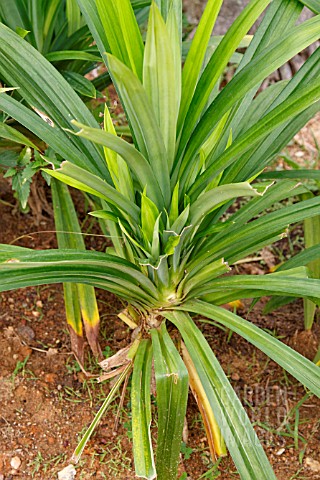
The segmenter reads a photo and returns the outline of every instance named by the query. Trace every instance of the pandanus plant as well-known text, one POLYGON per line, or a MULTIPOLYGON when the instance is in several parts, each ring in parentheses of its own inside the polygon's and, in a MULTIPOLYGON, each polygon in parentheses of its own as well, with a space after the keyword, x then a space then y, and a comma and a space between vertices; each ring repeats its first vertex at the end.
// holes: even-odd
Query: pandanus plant
POLYGON ((63 282, 79 283, 108 290, 127 302, 127 308, 118 315, 132 330, 132 341, 129 347, 101 364, 104 369, 101 379, 118 376, 109 395, 74 454, 74 461, 78 459, 95 426, 121 386, 132 374, 131 391, 133 446, 136 474, 142 478, 165 480, 176 479, 189 385, 200 408, 213 458, 230 453, 242 479, 270 480, 276 477, 242 405, 215 355, 191 315, 197 314, 237 333, 261 350, 319 397, 320 372, 318 367, 263 330, 221 306, 237 299, 276 295, 299 296, 315 302, 320 298, 320 280, 308 278, 307 264, 314 260, 317 253, 311 249, 298 256, 289 269, 261 276, 227 275, 236 262, 283 237, 289 225, 320 214, 320 202, 317 196, 265 214, 274 203, 304 193, 306 188, 294 181, 255 182, 255 178, 303 125, 320 109, 319 77, 320 51, 314 53, 290 82, 281 82, 256 95, 262 81, 272 72, 320 37, 320 6, 318 1, 252 0, 214 50, 206 55, 208 42, 223 0, 209 0, 182 69, 181 64, 181 0, 152 2, 145 44, 128 0, 80 0, 79 4, 87 13, 87 22, 104 55, 106 40, 112 53, 103 56, 128 119, 133 143, 117 136, 107 107, 102 129, 61 76, 33 48, 4 26, 0 27, 0 70, 11 87, 19 87, 23 98, 47 115, 49 124, 5 93, 0 94, 0 108, 42 138, 56 153, 56 159, 47 159, 54 167, 46 170, 52 177, 89 194, 97 206, 92 212, 107 228, 112 244, 106 252, 63 249, 48 251, 37 251, 1 245, 0 291, 34 285, 63 282), (266 13, 233 78, 224 88, 220 88, 221 78, 230 59, 249 30, 266 8, 266 13), (151 377, 155 376, 158 417, 157 449, 155 463, 151 435, 151 377), (300 25, 295 25, 305 3, 318 15, 300 25), (237 197, 244 197, 245 202, 234 204, 237 197))

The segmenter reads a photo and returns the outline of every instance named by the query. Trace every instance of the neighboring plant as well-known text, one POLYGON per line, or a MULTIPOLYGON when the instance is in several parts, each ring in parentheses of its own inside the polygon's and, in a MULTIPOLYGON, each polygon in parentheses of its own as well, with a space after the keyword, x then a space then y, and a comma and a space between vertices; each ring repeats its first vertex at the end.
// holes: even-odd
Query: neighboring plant
POLYGON ((318 367, 263 330, 219 306, 240 298, 254 298, 266 295, 287 295, 320 300, 320 280, 308 278, 306 255, 296 261, 295 268, 262 276, 226 275, 233 263, 283 237, 288 225, 320 214, 320 199, 316 197, 263 215, 274 203, 306 191, 294 181, 251 183, 300 128, 319 110, 320 98, 319 84, 320 50, 314 53, 291 81, 272 86, 256 97, 260 83, 274 70, 320 37, 320 14, 300 26, 294 26, 305 3, 320 13, 319 1, 252 0, 213 52, 205 68, 203 64, 211 32, 223 1, 209 0, 181 72, 181 0, 152 2, 145 46, 129 0, 79 0, 79 4, 89 12, 87 21, 97 44, 104 48, 103 38, 107 39, 112 54, 105 55, 109 72, 116 87, 130 125, 134 145, 117 136, 107 108, 102 130, 89 111, 61 76, 39 53, 6 27, 0 26, 0 72, 11 86, 19 86, 21 95, 51 120, 47 123, 7 94, 0 94, 0 108, 31 130, 65 160, 46 173, 95 197, 97 209, 91 213, 106 222, 113 245, 106 253, 65 249, 49 251, 37 251, 1 245, 0 291, 48 283, 80 283, 108 290, 127 302, 127 308, 118 315, 132 330, 132 344, 101 364, 104 370, 101 380, 117 376, 109 395, 74 454, 74 461, 78 460, 92 432, 120 388, 132 373, 131 392, 133 448, 137 476, 149 479, 176 480, 189 384, 199 406, 213 457, 225 455, 229 449, 242 480, 270 480, 276 478, 246 413, 214 353, 189 313, 199 314, 243 336, 301 382, 315 395, 320 395, 320 371, 318 367), (232 80, 220 91, 220 79, 230 59, 253 24, 270 5, 232 80), (156 382, 158 419, 156 465, 151 440, 151 378, 154 372, 156 382), (234 200, 243 196, 249 200, 239 209, 234 200))
POLYGON ((101 58, 97 47, 93 46, 93 39, 76 0, 19 0, 0 0, 0 21, 15 31, 41 53, 57 67, 78 93, 82 95, 95 98, 96 90, 94 85, 83 76, 96 67, 101 58))

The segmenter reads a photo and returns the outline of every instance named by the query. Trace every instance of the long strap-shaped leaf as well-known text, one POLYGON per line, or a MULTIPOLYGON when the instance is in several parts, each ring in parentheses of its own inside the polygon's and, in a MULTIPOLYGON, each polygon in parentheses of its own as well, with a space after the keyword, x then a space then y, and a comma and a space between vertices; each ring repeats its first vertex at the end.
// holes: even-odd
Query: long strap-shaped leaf
POLYGON ((139 27, 135 18, 133 10, 129 0, 96 0, 97 9, 99 14, 102 25, 110 47, 110 52, 129 68, 141 81, 142 75, 142 70, 144 47, 139 27))
POLYGON ((165 316, 179 329, 187 348, 209 400, 216 419, 242 480, 276 480, 275 476, 262 447, 255 433, 248 417, 239 399, 230 384, 218 361, 203 335, 187 313, 175 311, 176 312, 166 312, 165 316))
POLYGON ((95 0, 77 0, 79 6, 85 19, 88 26, 99 49, 101 55, 103 58, 104 53, 110 51, 110 47, 107 38, 106 33, 103 27, 97 8, 97 4, 95 0))
POLYGON ((5 0, 0 0, 0 16, 5 20, 7 25, 14 31, 18 27, 30 32, 29 41, 35 46, 35 40, 34 35, 31 31, 31 27, 30 20, 27 9, 25 3, 18 0, 13 0, 9 2, 5 0))
POLYGON ((81 27, 81 12, 78 6, 77 1, 78 0, 67 0, 66 3, 66 14, 68 22, 68 36, 70 36, 75 32, 81 27))
MULTIPOLYGON (((270 44, 288 33, 294 28, 303 7, 299 0, 273 0, 266 13, 241 61, 236 74, 238 73, 264 49, 268 48, 270 44)), ((242 119, 256 94, 260 85, 259 81, 233 108, 228 117, 228 129, 232 129, 233 134, 233 138, 237 138, 239 131, 243 125, 242 119)), ((218 153, 222 152, 226 143, 227 131, 217 146, 218 153)))
MULTIPOLYGON (((95 356, 101 355, 101 351, 98 340, 100 320, 98 308, 94 288, 88 285, 77 284, 75 289, 69 284, 64 284, 65 294, 65 304, 69 304, 69 312, 75 316, 67 316, 67 321, 72 328, 75 323, 76 329, 79 324, 78 311, 76 304, 80 306, 80 323, 82 317, 85 328, 87 338, 90 346, 95 356)), ((52 198, 53 202, 55 223, 57 231, 58 246, 63 249, 74 248, 80 250, 85 250, 85 245, 76 212, 67 186, 53 179, 51 183, 52 198)))
POLYGON ((214 100, 201 119, 194 131, 191 137, 183 160, 182 171, 187 168, 190 162, 210 133, 226 112, 253 87, 267 76, 297 53, 318 39, 320 32, 320 15, 305 22, 294 29, 288 34, 279 40, 273 42, 271 46, 264 50, 240 72, 231 81, 214 100), (254 70, 255 75, 251 74, 254 70))
MULTIPOLYGON (((79 361, 83 364, 84 362, 84 348, 83 327, 80 307, 78 293, 76 284, 68 283, 63 284, 66 319, 69 329, 72 349, 79 361)), ((64 224, 64 216, 59 205, 60 201, 58 187, 59 189, 59 184, 53 179, 51 182, 51 188, 56 230, 60 231, 56 233, 60 248, 68 247, 68 236, 66 232, 67 229, 64 224)), ((75 234, 70 238, 70 242, 76 239, 75 234)), ((93 288, 91 287, 87 286, 87 288, 93 288)))
POLYGON ((165 205, 169 208, 170 196, 170 182, 168 164, 166 151, 162 135, 153 110, 145 90, 142 84, 129 68, 112 55, 108 55, 108 64, 109 70, 121 98, 124 107, 138 148, 145 158, 147 158, 158 180, 165 201, 165 205))
MULTIPOLYGON (((53 123, 62 128, 70 127, 70 120, 75 119, 92 127, 99 127, 93 116, 69 84, 49 62, 35 49, 14 32, 0 23, 0 73, 11 85, 20 87, 19 91, 27 102, 45 116, 49 117, 53 123)), ((87 155, 87 162, 92 164, 102 175, 107 176, 107 170, 102 153, 102 149, 83 139, 75 137, 74 141, 80 151, 87 155)))
POLYGON ((272 237, 281 233, 289 224, 298 222, 316 215, 320 213, 320 198, 313 198, 278 210, 251 222, 244 226, 237 227, 236 223, 231 230, 226 229, 226 231, 216 237, 213 235, 207 239, 205 252, 199 250, 199 255, 195 255, 194 259, 188 264, 190 269, 199 264, 200 260, 210 263, 210 261, 223 257, 231 264, 243 257, 245 251, 250 247, 254 249, 250 251, 257 251, 258 247, 257 242, 265 241, 266 246, 272 237))
POLYGON ((35 144, 19 131, 16 129, 2 122, 0 122, 0 138, 3 138, 11 141, 17 143, 28 146, 37 150, 38 148, 35 144))
POLYGON ((242 196, 246 196, 253 197, 262 195, 247 182, 242 183, 236 183, 217 187, 203 194, 191 205, 190 214, 190 221, 193 225, 197 225, 203 217, 220 204, 234 198, 242 196))
POLYGON ((242 135, 238 137, 236 141, 199 177, 189 192, 195 194, 203 189, 203 182, 210 179, 231 164, 237 158, 255 145, 269 133, 288 120, 302 112, 312 105, 318 102, 320 110, 320 92, 318 79, 312 81, 309 85, 294 93, 286 100, 260 120, 259 122, 242 135))
POLYGON ((151 423, 151 399, 150 395, 152 355, 152 348, 150 340, 142 340, 137 351, 135 358, 132 378, 131 389, 132 419, 133 447, 134 458, 136 475, 151 480, 156 478, 156 474, 152 448, 150 427, 151 423))
POLYGON ((212 32, 215 23, 222 4, 224 0, 209 0, 200 21, 189 51, 183 68, 182 81, 182 94, 178 124, 178 136, 183 125, 184 120, 192 99, 193 94, 196 87, 207 48, 212 32))
POLYGON ((221 183, 230 183, 250 178, 255 178, 288 144, 292 139, 320 110, 320 102, 316 102, 302 112, 290 119, 290 120, 274 130, 259 144, 254 144, 253 149, 247 150, 239 162, 233 162, 230 166, 230 175, 223 176, 221 183))
MULTIPOLYGON (((151 104, 165 144, 167 155, 167 159, 170 171, 174 159, 176 142, 176 127, 180 98, 176 98, 179 90, 173 87, 175 83, 180 81, 180 78, 176 78, 173 50, 171 47, 171 41, 168 29, 155 3, 151 6, 147 33, 143 69, 143 85, 146 91, 151 104)), ((179 60, 179 71, 181 71, 181 57, 179 60)))
POLYGON ((74 187, 103 199, 130 215, 133 220, 138 221, 139 217, 139 209, 136 204, 127 199, 127 198, 99 177, 90 173, 83 169, 66 161, 61 164, 61 168, 54 170, 44 169, 47 173, 70 186, 74 187))
POLYGON ((0 292, 27 286, 41 285, 49 283, 59 283, 70 282, 86 284, 111 291, 130 301, 130 298, 145 305, 153 306, 157 303, 158 293, 153 283, 132 264, 119 257, 90 251, 61 250, 41 251, 9 251, 0 247, 0 260, 5 263, 0 263, 0 292))
POLYGON ((195 288, 191 294, 194 297, 210 294, 212 292, 227 291, 229 287, 231 290, 236 289, 250 289, 254 292, 255 291, 265 292, 254 296, 261 296, 266 292, 270 292, 269 294, 296 296, 308 298, 320 299, 320 280, 309 278, 305 278, 290 276, 288 270, 288 276, 278 273, 270 274, 257 278, 253 275, 236 275, 215 280, 202 287, 195 288))
POLYGON ((320 258, 320 242, 318 244, 303 250, 296 255, 292 257, 287 261, 280 266, 277 270, 278 272, 283 271, 305 265, 316 260, 320 258))
POLYGON ((228 31, 212 56, 208 64, 202 74, 198 82, 187 114, 185 120, 177 157, 178 161, 187 143, 194 128, 197 123, 215 85, 222 74, 230 59, 242 40, 259 16, 271 1, 269 0, 255 0, 250 3, 239 16, 228 31))
POLYGON ((97 169, 92 165, 88 165, 87 158, 71 140, 65 132, 57 126, 53 127, 43 120, 35 113, 10 96, 0 92, 0 109, 7 113, 11 117, 17 120, 19 123, 27 128, 48 145, 63 158, 87 170, 91 167, 91 171, 95 173, 99 173, 99 169, 97 169))
POLYGON ((157 393, 158 417, 157 473, 158 480, 176 480, 182 434, 187 403, 188 391, 188 372, 166 329, 164 322, 159 330, 155 329, 151 330, 152 342, 154 354, 154 362, 157 393))
POLYGON ((51 62, 56 62, 68 60, 80 60, 93 62, 97 62, 101 61, 100 57, 91 53, 85 52, 86 51, 68 50, 63 50, 61 51, 57 51, 51 52, 45 55, 46 59, 51 62))
POLYGON ((303 4, 311 10, 316 14, 320 14, 320 1, 318 0, 301 0, 302 5, 303 4))
POLYGON ((146 188, 149 197, 157 204, 160 209, 163 204, 163 196, 158 181, 150 164, 142 154, 129 143, 117 136, 103 130, 91 128, 77 122, 72 122, 81 130, 76 134, 102 145, 118 153, 127 163, 139 182, 142 191, 146 188))
MULTIPOLYGON (((97 4, 96 0, 77 0, 78 4, 87 23, 94 39, 100 51, 101 56, 103 57, 105 52, 110 52, 110 46, 107 37, 107 33, 104 28, 102 24, 100 16, 98 11, 97 4)), ((132 7, 135 9, 144 7, 151 4, 151 0, 131 0, 132 7)))
MULTIPOLYGON (((171 9, 175 11, 176 18, 177 20, 177 24, 179 28, 180 36, 181 38, 181 26, 182 18, 181 20, 182 12, 182 5, 181 0, 154 0, 154 3, 157 5, 160 12, 165 21, 167 22, 169 14, 171 9)), ((137 2, 140 0, 136 0, 137 2)), ((136 1, 132 0, 134 2, 136 1)))
MULTIPOLYGON (((253 150, 248 152, 235 164, 231 166, 223 177, 223 183, 230 183, 235 181, 235 179, 248 178, 254 174, 253 172, 259 172, 268 162, 274 153, 282 149, 298 130, 301 124, 309 119, 314 113, 314 109, 318 108, 315 106, 309 108, 292 121, 289 121, 285 127, 282 125, 271 133, 260 145, 256 145, 253 150)), ((257 113, 260 112, 260 116, 255 115, 255 123, 266 114, 288 98, 293 92, 306 86, 314 79, 319 77, 320 69, 320 49, 317 49, 309 58, 294 77, 285 86, 275 98, 270 99, 267 110, 264 112, 255 106, 256 100, 252 103, 250 108, 251 112, 248 111, 248 119, 250 114, 252 119, 252 110, 255 109, 257 113)), ((243 123, 244 128, 241 129, 243 133, 247 130, 243 117, 240 122, 241 128, 243 123)), ((247 110, 247 105, 243 105, 247 110)), ((264 92, 268 92, 269 88, 264 92)), ((257 100, 259 101, 260 94, 257 100)))
POLYGON ((272 185, 264 192, 263 196, 257 197, 249 201, 232 215, 232 223, 227 226, 226 227, 223 233, 217 234, 215 237, 216 239, 230 232, 234 229, 235 224, 238 226, 243 225, 259 215, 275 204, 291 197, 297 196, 305 192, 305 187, 295 181, 285 180, 284 181, 278 182, 272 185))
MULTIPOLYGON (((313 302, 317 302, 317 297, 312 297, 312 291, 314 292, 318 287, 311 283, 309 287, 313 290, 309 290, 306 282, 302 282, 302 291, 300 294, 294 293, 298 290, 295 285, 291 280, 287 280, 286 275, 292 276, 298 285, 301 279, 308 280, 308 271, 305 266, 281 272, 276 271, 276 274, 269 274, 262 278, 262 282, 256 277, 256 283, 252 289, 252 282, 246 283, 246 278, 243 278, 243 288, 237 286, 233 289, 233 283, 222 289, 213 287, 210 291, 209 280, 206 286, 201 286, 193 291, 189 298, 197 298, 216 305, 222 305, 239 299, 248 298, 259 298, 263 296, 275 295, 275 304, 280 306, 284 302, 284 298, 287 298, 289 303, 299 296, 306 298, 310 298, 313 302), (282 275, 281 279, 276 280, 274 288, 272 282, 274 279, 273 275, 282 275), (286 289, 288 296, 283 297, 281 289, 286 289), (208 291, 209 293, 200 294, 199 291, 208 291), (277 286, 283 282, 279 292, 277 286)), ((270 308, 269 303, 267 308, 270 308)))
POLYGON ((72 456, 72 461, 76 463, 78 462, 84 450, 86 445, 98 424, 108 409, 116 394, 120 388, 121 385, 129 374, 132 367, 131 363, 129 363, 122 373, 119 376, 99 410, 87 431, 79 443, 72 456))
POLYGON ((310 361, 289 347, 248 321, 222 308, 198 300, 187 302, 181 309, 193 312, 210 318, 226 326, 243 337, 262 351, 281 366, 315 394, 320 398, 320 369, 310 361))

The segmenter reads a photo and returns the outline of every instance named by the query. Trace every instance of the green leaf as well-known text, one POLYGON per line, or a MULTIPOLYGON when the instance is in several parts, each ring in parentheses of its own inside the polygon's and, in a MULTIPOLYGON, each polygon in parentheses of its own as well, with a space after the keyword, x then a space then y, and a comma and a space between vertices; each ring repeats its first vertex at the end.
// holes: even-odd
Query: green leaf
POLYGON ((183 151, 200 116, 206 104, 215 85, 224 71, 231 57, 244 37, 266 7, 270 2, 270 0, 255 0, 250 2, 248 6, 243 11, 235 21, 224 37, 212 56, 201 76, 199 80, 187 113, 177 156, 177 160, 183 151))
POLYGON ((61 164, 61 168, 58 170, 54 170, 44 169, 45 172, 70 186, 74 187, 103 199, 119 208, 124 212, 128 214, 137 221, 139 217, 139 208, 99 177, 92 174, 66 161, 61 164))
POLYGON ((30 21, 32 26, 32 32, 35 38, 35 45, 38 51, 41 52, 43 47, 43 38, 44 16, 44 12, 41 5, 39 5, 39 0, 29 0, 30 17, 30 21))
POLYGON ((0 244, 0 261, 5 262, 0 264, 0 291, 4 291, 29 286, 66 282, 81 283, 110 291, 135 304, 140 301, 142 305, 156 306, 159 294, 153 283, 133 264, 119 257, 91 251, 63 250, 17 252, 12 252, 2 249, 0 244))
POLYGON ((214 26, 222 4, 224 0, 209 0, 199 23, 184 64, 182 78, 182 93, 181 104, 179 113, 178 128, 178 132, 180 132, 182 127, 196 87, 201 70, 205 55, 212 32, 214 26))
POLYGON ((303 4, 316 14, 320 14, 320 1, 318 0, 300 0, 303 4))
POLYGON ((134 458, 136 475, 151 480, 156 478, 156 474, 152 448, 150 427, 151 423, 151 396, 150 388, 151 378, 152 350, 150 340, 142 340, 137 351, 135 358, 132 378, 131 389, 132 421, 133 447, 134 458))
POLYGON ((0 166, 5 168, 9 168, 17 167, 17 165, 19 158, 19 153, 11 150, 5 150, 1 152, 0 153, 0 166))
POLYGON ((21 208, 26 210, 28 199, 29 199, 31 180, 36 172, 31 162, 32 154, 30 147, 25 147, 18 156, 17 161, 16 168, 9 168, 4 175, 5 178, 12 177, 12 189, 16 192, 16 196, 21 204, 21 208))
POLYGON ((142 76, 143 55, 144 51, 143 42, 141 35, 131 4, 129 0, 121 0, 121 3, 117 0, 96 0, 97 8, 104 31, 110 48, 110 52, 129 68, 140 80, 142 76))
POLYGON ((235 224, 215 235, 207 239, 205 249, 200 251, 190 262, 189 267, 191 269, 203 262, 203 266, 208 264, 214 260, 224 257, 229 264, 233 263, 247 255, 260 249, 264 246, 276 241, 275 236, 283 235, 284 229, 291 223, 295 223, 319 214, 320 210, 320 199, 314 198, 278 210, 251 222, 244 226, 235 224))
POLYGON ((147 196, 144 191, 141 197, 141 222, 142 230, 149 242, 152 242, 155 224, 159 215, 159 212, 156 206, 147 196))
POLYGON ((13 142, 28 146, 37 150, 39 148, 24 135, 16 129, 4 123, 0 122, 0 138, 5 138, 5 139, 13 141, 13 142))
POLYGON ((97 95, 96 89, 95 88, 91 81, 79 74, 75 72, 69 71, 63 71, 62 74, 63 76, 77 93, 84 96, 95 99, 97 95))
MULTIPOLYGON (((102 145, 118 153, 128 164, 131 170, 136 176, 140 184, 142 190, 147 186, 148 195, 159 207, 163 206, 163 199, 157 179, 150 165, 142 154, 130 144, 122 139, 111 133, 97 129, 93 129, 77 122, 73 122, 77 127, 81 129, 77 134, 102 145)), ((113 176, 115 175, 114 169, 109 162, 111 171, 113 176)))
MULTIPOLYGON (((43 119, 50 118, 52 127, 60 131, 65 128, 70 128, 70 121, 75 118, 79 121, 93 127, 99 126, 86 106, 68 83, 50 63, 33 47, 4 25, 0 23, 0 73, 7 83, 19 87, 19 92, 25 100, 41 114, 43 119)), ((87 168, 99 173, 106 178, 108 174, 101 148, 79 137, 74 137, 71 141, 86 158, 87 168)), ((32 121, 26 128, 32 128, 32 121)), ((64 133, 65 138, 71 135, 64 133)), ((41 132, 38 137, 42 138, 41 132)))
POLYGON ((270 171, 264 172, 259 175, 259 178, 264 179, 285 179, 308 180, 315 180, 320 181, 320 171, 313 169, 298 169, 296 170, 282 170, 270 171))
POLYGON ((29 31, 19 27, 16 27, 15 32, 16 30, 16 33, 22 38, 24 38, 31 32, 29 31))
MULTIPOLYGON (((143 68, 143 84, 151 104, 166 147, 169 168, 169 172, 174 160, 176 141, 176 127, 180 98, 176 97, 177 90, 173 87, 179 80, 175 74, 174 57, 170 39, 166 25, 155 3, 151 6, 147 32, 143 68)), ((179 72, 181 67, 179 61, 179 72)))
MULTIPOLYGON (((4 21, 5 20, 7 25, 14 31, 18 27, 27 30, 31 31, 31 27, 26 6, 25 3, 22 3, 18 0, 13 0, 9 2, 5 0, 1 0, 0 5, 0 15, 4 21)), ((32 33, 31 39, 34 43, 34 37, 32 33)))
POLYGON ((179 215, 179 182, 178 182, 173 190, 170 211, 169 220, 170 226, 175 222, 179 215))
POLYGON ((81 24, 81 13, 78 6, 77 1, 78 0, 66 0, 66 14, 68 21, 68 36, 70 36, 80 28, 81 24))
POLYGON ((101 419, 108 409, 116 394, 120 388, 121 385, 129 374, 132 367, 130 363, 128 365, 120 375, 111 389, 107 397, 103 403, 90 426, 76 448, 72 456, 73 462, 77 463, 79 460, 87 443, 101 419))
POLYGON ((131 4, 134 9, 138 9, 142 8, 151 4, 151 0, 131 0, 131 4))
POLYGON ((194 225, 198 225, 203 218, 217 206, 233 198, 236 198, 240 196, 257 196, 262 195, 248 183, 244 181, 244 183, 233 184, 220 186, 202 194, 191 206, 190 213, 191 223, 194 225))
MULTIPOLYGON (((305 247, 308 248, 320 243, 320 216, 309 218, 304 220, 304 233, 305 247)), ((304 322, 305 330, 311 330, 314 321, 316 309, 316 305, 311 301, 307 299, 304 299, 304 322)), ((320 258, 308 264, 308 267, 312 278, 320 279, 320 258)), ((303 200, 304 199, 312 198, 314 194, 308 193, 302 195, 303 200)))
POLYGON ((282 38, 274 42, 253 59, 247 66, 243 68, 221 92, 215 99, 202 117, 193 133, 184 156, 182 170, 187 166, 193 157, 198 151, 202 144, 208 137, 213 129, 226 112, 254 86, 297 53, 309 45, 319 37, 320 31, 320 17, 314 17, 295 28, 282 38), (252 75, 253 70, 256 74, 252 75))
POLYGON ((101 56, 104 57, 105 52, 110 52, 110 47, 108 41, 106 32, 103 27, 99 12, 98 11, 97 4, 96 0, 77 0, 79 6, 88 26, 99 49, 101 56))
POLYGON ((70 50, 64 50, 62 51, 58 51, 50 52, 45 55, 45 58, 50 62, 56 62, 74 60, 81 60, 85 62, 96 62, 94 63, 101 61, 100 57, 90 53, 84 51, 70 50))
MULTIPOLYGON (((319 105, 314 104, 288 122, 273 131, 261 142, 243 155, 241 159, 229 167, 223 179, 223 183, 229 183, 233 181, 239 181, 260 172, 280 150, 284 148, 290 140, 302 127, 320 109, 319 105)), ((284 88, 276 89, 275 86, 267 88, 265 92, 271 91, 268 102, 260 102, 259 98, 267 95, 258 95, 257 99, 252 102, 250 108, 248 109, 249 98, 244 99, 232 122, 237 132, 244 132, 251 126, 285 100, 295 91, 307 85, 314 79, 318 77, 320 72, 320 51, 316 50, 308 59, 298 72, 289 82, 285 82, 284 88), (241 111, 246 111, 243 119, 239 120, 243 112, 241 111), (241 125, 240 131, 239 130, 240 125, 236 126, 234 125, 238 120, 241 125), (247 115, 250 119, 249 126, 246 119, 247 115), (278 95, 274 96, 274 92, 278 90, 278 95)), ((253 92, 247 95, 251 100, 253 92)))
POLYGON ((154 354, 154 363, 156 382, 157 395, 158 417, 157 474, 159 479, 176 480, 182 434, 187 403, 188 391, 188 372, 168 333, 163 322, 159 330, 151 329, 152 342, 154 354))
MULTIPOLYGON (((81 336, 81 330, 78 326, 82 316, 87 338, 91 349, 95 356, 101 356, 101 351, 98 340, 99 328, 100 321, 97 302, 93 286, 87 285, 77 284, 75 289, 72 286, 64 285, 66 310, 68 323, 79 336, 81 336)), ((64 249, 70 249, 85 250, 85 245, 78 219, 70 194, 66 185, 54 180, 51 183, 51 188, 57 239, 59 248, 64 249)))
POLYGON ((201 191, 204 181, 209 180, 227 167, 241 155, 262 139, 269 133, 288 120, 302 112, 310 106, 320 101, 320 92, 318 86, 318 80, 314 80, 307 86, 300 89, 265 116, 255 125, 242 135, 240 135, 226 151, 209 167, 200 176, 190 190, 192 193, 201 191))
POLYGON ((182 307, 185 310, 200 314, 212 319, 220 323, 238 334, 257 347, 292 375, 310 390, 311 392, 320 397, 320 369, 307 359, 286 345, 256 326, 240 317, 222 308, 203 302, 197 300, 188 302, 182 307))
POLYGON ((165 247, 164 253, 169 256, 174 254, 176 246, 179 245, 181 236, 177 235, 171 235, 168 239, 168 240, 165 247))
MULTIPOLYGON (((136 76, 123 64, 114 56, 108 55, 108 64, 110 72, 118 90, 130 124, 134 138, 138 148, 144 157, 148 160, 160 186, 166 207, 168 207, 170 199, 170 182, 166 150, 160 130, 157 124, 155 115, 151 106, 145 90, 136 76)), ((149 191, 149 196, 154 200, 151 195, 149 191)))
POLYGON ((305 265, 316 260, 320 257, 320 243, 317 244, 312 246, 313 247, 306 248, 297 254, 292 257, 277 268, 277 272, 283 271, 305 265))
POLYGON ((188 294, 193 288, 201 286, 201 284, 205 283, 210 282, 217 277, 226 273, 230 271, 230 268, 223 258, 218 260, 211 263, 205 267, 199 265, 186 275, 181 287, 184 295, 188 294))
POLYGON ((206 285, 197 287, 191 295, 198 297, 204 295, 209 302, 214 301, 214 292, 223 292, 239 290, 239 298, 243 298, 241 295, 242 290, 249 290, 249 294, 245 296, 250 298, 250 290, 253 298, 265 295, 287 295, 297 297, 320 299, 320 280, 308 278, 302 278, 299 276, 295 276, 295 270, 291 276, 289 276, 291 272, 289 269, 286 276, 283 272, 278 272, 257 277, 255 276, 245 276, 239 275, 212 280, 206 285))
POLYGON ((211 407, 224 439, 239 473, 243 480, 272 480, 276 478, 263 449, 255 433, 248 417, 240 401, 228 380, 213 352, 203 335, 186 312, 165 312, 165 317, 169 319, 179 330, 186 345, 187 350, 193 362, 203 387, 210 402, 211 407))
POLYGON ((71 140, 63 129, 57 128, 51 124, 50 125, 34 112, 23 105, 19 102, 8 95, 0 94, 0 108, 13 118, 23 125, 40 138, 53 149, 56 153, 60 154, 63 158, 67 159, 87 170, 90 168, 98 174, 99 170, 95 169, 92 165, 88 165, 87 158, 77 147, 71 140))

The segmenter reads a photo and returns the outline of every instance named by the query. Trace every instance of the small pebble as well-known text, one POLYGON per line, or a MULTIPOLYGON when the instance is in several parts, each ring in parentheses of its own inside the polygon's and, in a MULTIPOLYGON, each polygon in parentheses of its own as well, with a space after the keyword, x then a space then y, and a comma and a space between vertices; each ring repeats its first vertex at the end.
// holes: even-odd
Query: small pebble
POLYGON ((295 151, 295 156, 299 158, 302 158, 304 156, 304 152, 302 151, 297 151, 296 153, 295 151))
POLYGON ((36 318, 39 318, 40 316, 40 312, 36 311, 32 311, 32 315, 36 318))
POLYGON ((232 373, 231 375, 231 379, 235 381, 239 381, 240 379, 240 378, 239 374, 235 372, 236 373, 232 373))
POLYGON ((42 308, 43 306, 43 304, 41 300, 39 300, 36 302, 36 306, 39 308, 42 308))
POLYGON ((67 467, 62 470, 58 473, 58 479, 61 480, 74 480, 76 475, 76 471, 73 465, 68 465, 67 467))
POLYGON ((52 373, 46 373, 44 377, 44 381, 47 383, 55 383, 57 379, 58 378, 56 374, 52 373))
POLYGON ((279 449, 276 453, 276 455, 280 456, 281 455, 285 452, 285 448, 283 448, 279 449))
POLYGON ((48 357, 56 355, 58 352, 59 351, 55 348, 50 347, 47 352, 46 354, 48 357))
POLYGON ((21 461, 19 457, 16 456, 12 458, 10 464, 13 469, 18 470, 21 464, 21 461))
POLYGON ((26 325, 18 325, 17 330, 18 335, 27 343, 30 343, 35 338, 35 334, 34 330, 30 327, 26 325))
POLYGON ((320 462, 311 458, 312 457, 307 457, 305 461, 305 465, 310 468, 311 471, 316 472, 320 472, 320 462))

